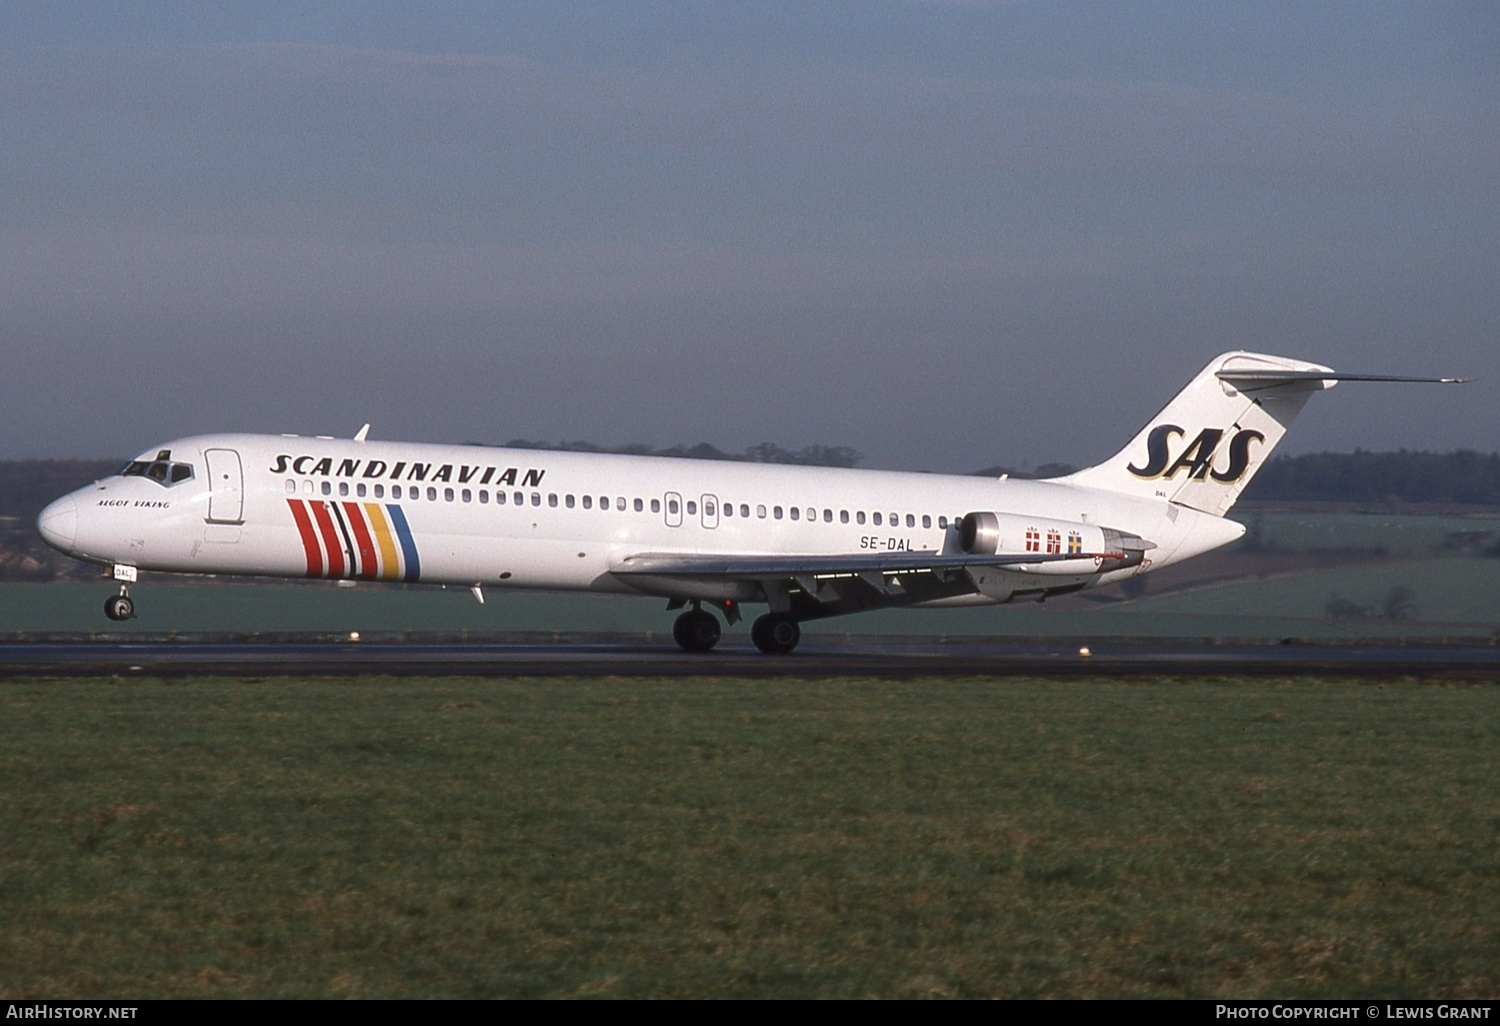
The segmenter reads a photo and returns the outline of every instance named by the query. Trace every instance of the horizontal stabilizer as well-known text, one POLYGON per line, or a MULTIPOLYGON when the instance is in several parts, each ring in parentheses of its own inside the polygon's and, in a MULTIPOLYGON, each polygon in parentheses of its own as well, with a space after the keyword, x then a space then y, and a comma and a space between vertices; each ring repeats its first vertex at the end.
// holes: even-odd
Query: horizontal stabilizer
MULTIPOLYGON (((1216 377, 1239 387, 1243 384, 1258 384, 1264 387, 1301 381, 1321 381, 1335 383, 1340 381, 1459 384, 1471 382, 1470 378, 1410 376, 1344 373, 1325 371, 1293 371, 1258 369, 1239 369, 1227 368, 1216 372, 1216 377)), ((1251 391, 1255 389, 1239 388, 1243 391, 1251 391)))

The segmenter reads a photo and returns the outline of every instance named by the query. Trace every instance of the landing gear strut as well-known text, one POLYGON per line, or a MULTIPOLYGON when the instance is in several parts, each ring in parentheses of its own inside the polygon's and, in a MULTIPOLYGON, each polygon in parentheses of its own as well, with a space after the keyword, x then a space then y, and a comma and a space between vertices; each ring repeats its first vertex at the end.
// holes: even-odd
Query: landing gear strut
POLYGON ((104 606, 105 615, 112 621, 124 621, 134 618, 135 614, 133 601, 129 595, 127 586, 122 585, 120 594, 112 596, 106 599, 104 606))
POLYGON ((786 654, 795 649, 800 640, 800 628, 797 622, 791 615, 784 613, 768 613, 757 618, 752 625, 751 636, 755 645, 761 652, 769 654, 786 654))
POLYGON ((673 638, 684 651, 698 653, 707 652, 713 648, 720 639, 721 629, 718 619, 714 615, 699 608, 695 602, 694 607, 677 618, 673 626, 673 638))

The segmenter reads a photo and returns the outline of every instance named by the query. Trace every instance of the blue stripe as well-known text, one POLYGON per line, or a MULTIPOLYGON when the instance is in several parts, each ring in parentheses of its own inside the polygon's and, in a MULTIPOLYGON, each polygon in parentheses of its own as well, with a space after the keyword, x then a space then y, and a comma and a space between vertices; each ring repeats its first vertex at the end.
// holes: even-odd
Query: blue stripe
POLYGON ((390 514, 391 519, 403 551, 405 571, 402 579, 406 582, 417 582, 420 572, 420 563, 414 539, 401 507, 393 504, 388 504, 386 508, 390 514))

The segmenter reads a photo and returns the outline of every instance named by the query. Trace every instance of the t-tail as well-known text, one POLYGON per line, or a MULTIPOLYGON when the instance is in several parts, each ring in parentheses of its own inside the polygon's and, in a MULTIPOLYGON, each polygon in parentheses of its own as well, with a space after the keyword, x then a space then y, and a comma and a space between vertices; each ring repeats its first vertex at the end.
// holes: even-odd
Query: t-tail
POLYGON ((1237 351, 1217 356, 1135 436, 1125 448, 1106 461, 1058 480, 1063 482, 1167 501, 1218 516, 1225 516, 1258 471, 1311 396, 1343 380, 1457 383, 1465 379, 1342 374, 1322 365, 1271 355, 1237 351))

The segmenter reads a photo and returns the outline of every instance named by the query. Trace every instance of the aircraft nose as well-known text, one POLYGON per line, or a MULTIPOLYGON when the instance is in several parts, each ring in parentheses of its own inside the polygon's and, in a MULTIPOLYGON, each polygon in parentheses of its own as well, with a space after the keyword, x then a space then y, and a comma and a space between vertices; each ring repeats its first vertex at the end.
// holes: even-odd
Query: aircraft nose
POLYGON ((71 552, 75 543, 78 520, 77 507, 73 496, 66 496, 55 501, 43 509, 37 520, 37 529, 44 541, 53 547, 64 552, 71 552))

